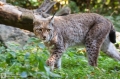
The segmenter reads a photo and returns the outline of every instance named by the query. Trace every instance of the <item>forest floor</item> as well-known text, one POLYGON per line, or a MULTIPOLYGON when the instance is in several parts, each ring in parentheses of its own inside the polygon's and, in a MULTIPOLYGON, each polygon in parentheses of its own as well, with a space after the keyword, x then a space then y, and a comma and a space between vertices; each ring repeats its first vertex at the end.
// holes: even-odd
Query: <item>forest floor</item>
MULTIPOLYGON (((92 67, 88 65, 85 48, 70 48, 63 54, 62 61, 62 68, 61 70, 55 69, 52 73, 46 65, 45 62, 49 55, 48 51, 42 43, 36 38, 30 38, 27 43, 22 49, 16 47, 20 46, 18 45, 10 43, 9 43, 11 47, 7 49, 5 49, 2 45, 0 48, 0 70, 1 78, 5 77, 9 79, 16 79, 14 78, 21 79, 59 79, 119 79, 120 77, 120 61, 116 61, 108 56, 102 52, 101 51, 98 60, 98 67, 92 67)), ((120 51, 120 49, 117 50, 120 51)))

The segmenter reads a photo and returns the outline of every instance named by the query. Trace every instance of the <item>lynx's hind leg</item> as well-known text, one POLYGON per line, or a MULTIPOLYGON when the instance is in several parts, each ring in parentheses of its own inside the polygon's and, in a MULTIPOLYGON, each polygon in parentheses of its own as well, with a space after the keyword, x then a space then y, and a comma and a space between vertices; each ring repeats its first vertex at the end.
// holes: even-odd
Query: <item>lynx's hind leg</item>
POLYGON ((109 34, 110 30, 110 27, 105 25, 104 23, 100 23, 95 25, 88 31, 88 33, 85 40, 86 49, 87 51, 88 61, 91 66, 97 66, 97 60, 101 46, 103 43, 103 42, 108 34, 109 34))
POLYGON ((97 60, 99 52, 100 45, 98 45, 94 44, 98 41, 94 40, 92 42, 92 38, 91 40, 88 41, 90 42, 86 42, 86 47, 88 59, 88 61, 91 66, 97 66, 97 60))
POLYGON ((104 42, 101 48, 101 50, 109 56, 117 60, 120 60, 120 54, 117 50, 113 43, 111 43, 108 37, 107 37, 104 42))

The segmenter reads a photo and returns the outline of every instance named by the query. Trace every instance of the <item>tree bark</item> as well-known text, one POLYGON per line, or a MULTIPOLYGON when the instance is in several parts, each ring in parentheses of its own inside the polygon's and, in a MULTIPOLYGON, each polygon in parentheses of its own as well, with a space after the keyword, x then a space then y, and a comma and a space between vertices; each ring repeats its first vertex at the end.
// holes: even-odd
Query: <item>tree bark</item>
MULTIPOLYGON (((33 30, 33 10, 30 10, 26 9, 16 6, 11 5, 6 3, 3 3, 1 0, 0 3, 0 24, 11 25, 9 26, 17 27, 23 29, 28 30, 32 32, 33 30)), ((56 2, 49 0, 44 0, 43 4, 37 9, 35 10, 34 11, 40 14, 43 13, 41 14, 46 13, 49 11, 49 10, 56 2)))
POLYGON ((15 6, 13 6, 9 4, 4 3, 0 1, 0 24, 11 25, 9 26, 17 27, 23 29, 30 30, 28 31, 33 31, 33 22, 32 24, 33 20, 33 15, 31 14, 33 14, 32 10, 29 10, 15 6))

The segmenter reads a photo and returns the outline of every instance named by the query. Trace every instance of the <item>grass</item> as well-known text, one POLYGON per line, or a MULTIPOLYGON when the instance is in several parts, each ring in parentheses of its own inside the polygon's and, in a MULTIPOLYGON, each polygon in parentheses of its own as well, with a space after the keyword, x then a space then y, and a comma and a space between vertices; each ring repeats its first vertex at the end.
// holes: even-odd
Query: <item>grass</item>
POLYGON ((119 71, 120 69, 119 64, 120 66, 120 62, 115 61, 112 59, 106 56, 100 56, 98 60, 98 67, 92 67, 87 64, 87 59, 81 56, 82 57, 78 56, 75 56, 77 57, 73 57, 69 59, 63 58, 63 69, 62 73, 63 71, 65 75, 66 74, 63 79, 66 77, 68 78, 66 79, 116 79, 120 78, 120 71, 119 71), (69 63, 70 62, 72 63, 69 63))
POLYGON ((48 51, 42 43, 39 43, 39 40, 36 38, 32 38, 30 39, 29 39, 27 44, 21 49, 17 48, 17 46, 16 44, 8 43, 10 44, 12 48, 6 49, 2 46, 0 48, 0 74, 1 74, 5 76, 6 73, 6 78, 11 79, 16 79, 14 78, 21 79, 119 79, 120 77, 120 61, 116 61, 111 58, 107 56, 102 52, 100 54, 98 61, 98 67, 92 67, 88 65, 86 54, 84 49, 72 48, 68 49, 64 54, 62 58, 62 69, 60 70, 55 69, 52 73, 46 65, 45 62, 49 55, 48 51))

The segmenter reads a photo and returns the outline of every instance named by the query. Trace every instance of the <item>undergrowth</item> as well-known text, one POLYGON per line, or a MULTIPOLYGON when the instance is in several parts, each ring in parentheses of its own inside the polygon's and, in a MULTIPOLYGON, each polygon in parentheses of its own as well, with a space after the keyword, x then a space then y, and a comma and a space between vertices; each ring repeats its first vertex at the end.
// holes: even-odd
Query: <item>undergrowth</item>
POLYGON ((63 55, 62 60, 62 68, 61 70, 57 70, 57 69, 52 72, 50 71, 49 67, 46 66, 45 62, 49 55, 48 51, 45 47, 43 43, 42 43, 36 38, 31 38, 27 41, 29 42, 21 49, 17 48, 18 46, 18 45, 11 43, 9 43, 11 47, 12 48, 5 49, 2 45, 0 48, 0 72, 1 76, 0 77, 3 78, 5 77, 9 79, 24 79, 22 78, 29 79, 119 79, 120 77, 120 61, 116 61, 111 58, 107 56, 102 52, 100 54, 98 61, 98 67, 92 67, 88 65, 86 54, 84 48, 71 48, 66 51, 63 55))

